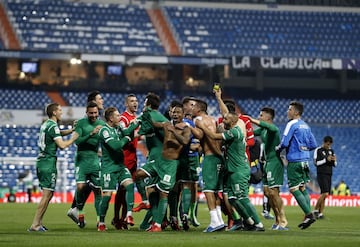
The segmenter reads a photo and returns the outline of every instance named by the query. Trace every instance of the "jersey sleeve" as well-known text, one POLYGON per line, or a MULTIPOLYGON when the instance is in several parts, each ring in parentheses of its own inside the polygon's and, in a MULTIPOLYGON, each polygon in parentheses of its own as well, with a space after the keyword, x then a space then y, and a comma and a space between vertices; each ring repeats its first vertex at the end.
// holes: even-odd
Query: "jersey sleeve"
POLYGON ((140 135, 145 135, 149 133, 153 133, 154 132, 154 128, 152 124, 152 120, 149 111, 146 111, 142 114, 141 119, 141 126, 138 133, 140 135))
POLYGON ((261 127, 254 130, 254 135, 256 136, 260 136, 261 134, 262 128, 261 127))
POLYGON ((82 136, 82 120, 80 120, 82 119, 78 120, 76 124, 75 129, 74 131, 80 135, 78 136, 82 136))
POLYGON ((224 132, 222 134, 224 140, 227 141, 235 139, 237 139, 239 136, 238 137, 239 133, 233 128, 229 130, 227 130, 224 132))
POLYGON ((264 121, 260 121, 260 126, 267 129, 268 130, 272 132, 276 132, 278 131, 278 127, 277 129, 276 125, 268 123, 264 121))
POLYGON ((135 130, 139 127, 140 123, 139 121, 135 121, 131 123, 130 123, 127 128, 122 129, 123 134, 126 135, 132 135, 135 130))
POLYGON ((320 166, 326 163, 326 157, 323 153, 321 148, 317 148, 314 152, 314 162, 315 166, 320 166))
POLYGON ((83 135, 83 121, 81 120, 80 119, 76 125, 75 130, 76 133, 78 133, 79 137, 76 139, 75 144, 78 145, 83 143, 87 141, 87 140, 90 136, 89 134, 87 135, 83 135))
POLYGON ((287 148, 290 144, 290 142, 293 136, 294 128, 292 128, 293 124, 294 123, 290 122, 287 124, 282 137, 281 142, 279 145, 280 149, 287 148))
POLYGON ((59 128, 55 123, 50 129, 49 127, 49 132, 48 132, 49 134, 52 138, 54 140, 58 138, 61 138, 61 133, 59 128))
POLYGON ((104 127, 106 128, 102 128, 99 133, 100 138, 102 139, 105 144, 113 150, 116 151, 121 150, 127 143, 131 141, 131 139, 130 138, 126 136, 120 139, 121 140, 116 140, 111 134, 108 128, 104 127))
POLYGON ((308 133, 308 137, 306 141, 307 142, 307 146, 309 150, 313 150, 317 147, 317 143, 315 138, 310 129, 309 129, 308 133))

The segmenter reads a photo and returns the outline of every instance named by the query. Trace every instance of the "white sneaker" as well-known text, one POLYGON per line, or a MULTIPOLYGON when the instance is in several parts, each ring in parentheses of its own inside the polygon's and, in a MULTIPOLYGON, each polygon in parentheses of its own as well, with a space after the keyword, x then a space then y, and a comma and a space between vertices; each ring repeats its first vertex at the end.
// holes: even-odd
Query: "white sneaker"
POLYGON ((78 217, 79 213, 77 208, 75 206, 74 208, 70 208, 67 213, 67 216, 70 218, 78 225, 79 223, 78 217))

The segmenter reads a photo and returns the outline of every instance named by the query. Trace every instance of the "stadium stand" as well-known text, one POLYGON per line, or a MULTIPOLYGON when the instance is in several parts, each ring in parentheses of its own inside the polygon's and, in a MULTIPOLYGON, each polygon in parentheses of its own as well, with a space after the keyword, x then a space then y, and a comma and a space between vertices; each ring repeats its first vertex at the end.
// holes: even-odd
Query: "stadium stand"
POLYGON ((21 90, 23 89, 2 89, 0 92, 0 105, 2 109, 42 109, 50 102, 50 98, 48 96, 45 91, 21 90))
MULTIPOLYGON (((209 56, 257 56, 319 58, 349 58, 360 57, 360 42, 358 38, 360 33, 360 14, 356 12, 319 12, 260 10, 193 7, 173 7, 167 6, 162 9, 182 50, 182 55, 209 56)), ((145 9, 142 5, 133 5, 109 4, 57 1, 50 5, 43 1, 31 1, 7 0, 8 15, 21 41, 22 49, 28 50, 97 53, 165 55, 164 49, 145 9)))
MULTIPOLYGON (((181 2, 195 2, 216 3, 237 3, 258 4, 283 5, 281 4, 287 5, 291 4, 292 5, 301 5, 312 6, 310 5, 319 6, 342 6, 351 7, 360 6, 360 5, 359 1, 355 0, 300 0, 302 1, 296 0, 225 0, 221 1, 215 0, 184 0, 181 2)), ((177 1, 175 0, 167 0, 168 2, 171 1, 177 1)))
POLYGON ((138 5, 105 4, 99 3, 94 3, 72 2, 60 0, 54 2, 50 5, 45 1, 30 1, 8 0, 3 2, 5 2, 8 10, 7 12, 15 30, 21 41, 22 49, 28 50, 72 52, 101 53, 153 54, 164 54, 164 50, 152 25, 145 9, 138 5))
POLYGON ((237 55, 244 56, 294 57, 311 58, 354 58, 360 55, 360 45, 358 38, 360 31, 360 13, 328 12, 278 11, 274 10, 221 9, 198 7, 174 7, 166 6, 164 10, 177 36, 184 55, 231 56, 237 55))

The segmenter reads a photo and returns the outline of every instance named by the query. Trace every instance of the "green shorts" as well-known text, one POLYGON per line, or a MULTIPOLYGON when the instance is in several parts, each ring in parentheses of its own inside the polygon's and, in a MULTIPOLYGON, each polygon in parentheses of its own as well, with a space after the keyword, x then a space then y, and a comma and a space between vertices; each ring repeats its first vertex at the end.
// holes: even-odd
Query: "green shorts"
POLYGON ((263 181, 262 181, 264 186, 268 186, 270 188, 280 187, 283 185, 284 173, 284 167, 280 158, 276 157, 268 159, 264 165, 264 174, 263 181))
POLYGON ((57 170, 56 166, 57 158, 55 157, 50 157, 52 158, 48 158, 38 159, 36 163, 37 175, 37 176, 39 180, 39 184, 40 188, 52 191, 55 191, 56 184, 57 178, 57 170))
POLYGON ((287 174, 289 190, 290 189, 297 187, 301 185, 304 185, 310 181, 309 170, 309 166, 308 161, 305 161, 301 162, 289 162, 287 168, 287 174))
POLYGON ((148 176, 148 178, 144 179, 144 181, 146 185, 146 187, 154 187, 159 181, 160 180, 158 174, 158 166, 160 162, 161 154, 160 156, 155 159, 156 158, 151 159, 153 158, 148 157, 146 163, 140 168, 139 169, 143 170, 148 176))
MULTIPOLYGON (((159 164, 161 161, 162 155, 160 154, 156 156, 153 155, 148 157, 147 158, 146 163, 140 168, 139 169, 143 170, 149 177, 154 178, 158 177, 158 171, 159 164)), ((155 180, 156 182, 156 179, 155 180)))
POLYGON ((228 194, 228 198, 231 199, 235 198, 236 199, 241 199, 246 198, 248 197, 249 189, 249 185, 250 173, 246 173, 246 174, 240 171, 239 172, 235 172, 229 173, 224 177, 226 178, 225 185, 226 191, 224 191, 228 194))
POLYGON ((91 181, 95 186, 99 186, 101 185, 100 180, 100 166, 99 159, 97 155, 90 155, 87 153, 83 153, 85 154, 77 154, 75 161, 75 178, 77 183, 86 183, 87 180, 91 181))
POLYGON ((174 187, 176 180, 176 173, 178 168, 179 162, 179 160, 169 160, 162 158, 158 167, 158 175, 160 180, 159 181, 156 185, 159 190, 163 192, 167 193, 174 187))
POLYGON ((203 187, 203 192, 217 192, 222 191, 223 187, 223 171, 224 161, 222 156, 214 155, 205 155, 202 164, 203 187))
POLYGON ((200 168, 199 161, 199 157, 197 156, 184 156, 179 159, 179 165, 177 173, 177 181, 188 182, 197 182, 199 178, 199 172, 200 168))
POLYGON ((102 190, 105 191, 116 191, 118 183, 120 185, 127 180, 133 181, 132 178, 130 171, 126 168, 123 168, 119 171, 111 172, 109 173, 101 171, 101 182, 102 190))

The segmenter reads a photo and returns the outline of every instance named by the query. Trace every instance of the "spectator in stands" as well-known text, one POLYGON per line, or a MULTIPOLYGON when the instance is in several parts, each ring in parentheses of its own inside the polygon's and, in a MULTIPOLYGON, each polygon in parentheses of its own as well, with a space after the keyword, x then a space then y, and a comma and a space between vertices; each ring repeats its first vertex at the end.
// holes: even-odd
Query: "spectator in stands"
POLYGON ((337 187, 336 190, 337 195, 342 196, 350 196, 351 194, 350 189, 347 184, 346 184, 344 180, 343 179, 337 187))
POLYGON ((280 196, 280 188, 283 184, 284 168, 279 153, 276 152, 275 148, 280 142, 280 133, 278 127, 273 124, 273 120, 275 116, 275 110, 270 107, 263 107, 260 112, 258 120, 249 116, 251 122, 259 126, 254 132, 255 136, 260 136, 264 146, 264 158, 265 160, 263 170, 264 170, 263 183, 264 193, 269 200, 269 203, 275 214, 275 222, 272 227, 273 230, 288 230, 287 225, 287 220, 285 214, 283 202, 280 196))
POLYGON ((32 224, 28 231, 38 231, 43 232, 47 230, 42 221, 48 207, 50 200, 52 199, 56 184, 57 174, 56 162, 57 158, 56 153, 58 147, 62 149, 66 148, 72 144, 76 139, 76 135, 73 135, 69 140, 63 140, 58 124, 62 116, 62 107, 57 103, 51 103, 46 108, 46 112, 48 119, 41 125, 38 144, 39 148, 39 155, 36 163, 37 171, 37 176, 39 179, 41 189, 42 188, 43 192, 41 200, 37 208, 32 224))
POLYGON ((286 151, 286 157, 288 162, 287 171, 289 189, 300 207, 305 214, 305 219, 297 226, 301 229, 307 229, 316 219, 313 214, 311 208, 309 195, 306 189, 306 183, 310 182, 309 170, 310 151, 316 148, 317 144, 315 139, 308 124, 301 119, 304 108, 303 104, 293 100, 289 105, 287 115, 289 121, 286 126, 282 136, 281 143, 275 148, 279 152, 285 149, 286 151))
POLYGON ((337 164, 334 150, 331 147, 334 139, 330 136, 325 136, 323 140, 323 144, 314 151, 314 163, 317 169, 317 179, 321 192, 321 194, 315 206, 314 214, 316 218, 321 219, 324 217, 323 213, 325 205, 325 198, 329 195, 331 188, 332 171, 334 166, 337 164))

